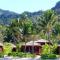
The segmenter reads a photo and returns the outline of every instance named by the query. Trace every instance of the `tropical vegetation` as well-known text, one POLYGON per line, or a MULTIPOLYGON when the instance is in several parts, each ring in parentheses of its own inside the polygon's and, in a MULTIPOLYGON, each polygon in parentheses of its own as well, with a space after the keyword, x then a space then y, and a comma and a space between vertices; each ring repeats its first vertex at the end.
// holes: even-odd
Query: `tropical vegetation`
POLYGON ((5 54, 9 56, 13 56, 26 57, 32 57, 34 54, 34 40, 36 40, 40 38, 45 39, 52 43, 52 47, 49 43, 49 45, 45 44, 42 49, 42 55, 41 53, 42 58, 46 58, 44 57, 51 58, 49 57, 54 58, 52 57, 56 58, 55 49, 56 49, 58 44, 60 44, 60 17, 59 19, 60 15, 54 10, 50 9, 51 10, 47 10, 42 13, 42 12, 41 10, 41 15, 40 15, 36 17, 34 15, 35 19, 35 21, 31 16, 30 18, 27 14, 29 13, 26 14, 26 12, 20 15, 20 17, 16 18, 12 18, 11 21, 12 22, 8 25, 0 24, 0 42, 4 43, 4 48, 3 46, 4 50, 4 53, 1 53, 0 55, 2 58, 4 54, 5 56, 5 54), (33 54, 29 53, 26 53, 26 44, 29 40, 30 42, 32 39, 33 43, 33 47, 32 48, 33 54), (25 52, 24 53, 20 51, 19 52, 20 45, 23 45, 20 43, 24 43, 25 45, 25 52), (17 51, 16 52, 12 52, 12 46, 9 44, 12 43, 16 45, 17 47, 17 51), (38 34, 38 38, 37 36, 38 34))

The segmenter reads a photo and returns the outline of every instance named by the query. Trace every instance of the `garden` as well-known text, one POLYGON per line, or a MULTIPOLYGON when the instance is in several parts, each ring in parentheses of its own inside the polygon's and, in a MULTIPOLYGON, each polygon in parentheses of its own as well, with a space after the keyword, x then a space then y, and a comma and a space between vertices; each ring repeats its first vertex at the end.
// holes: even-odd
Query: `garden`
POLYGON ((19 50, 18 46, 16 51, 12 51, 12 47, 11 43, 5 43, 3 47, 4 48, 2 52, 0 52, 0 58, 3 59, 9 59, 7 60, 12 59, 17 59, 15 60, 19 59, 24 60, 30 60, 28 59, 33 60, 33 59, 36 60, 42 59, 40 60, 49 59, 54 59, 52 60, 57 59, 60 57, 60 55, 57 55, 55 49, 57 48, 57 44, 53 45, 54 46, 50 46, 47 44, 43 45, 42 49, 43 49, 41 54, 39 55, 29 53, 25 52, 26 53, 19 51, 19 50))
POLYGON ((1 42, 3 42, 3 50, 4 51, 0 52, 0 56, 1 58, 10 57, 17 58, 15 57, 20 58, 37 58, 35 57, 39 56, 39 60, 40 58, 43 59, 55 59, 60 58, 60 55, 55 52, 57 51, 55 51, 58 46, 60 43, 60 22, 58 20, 58 15, 52 10, 49 10, 45 11, 42 15, 38 17, 37 24, 34 22, 29 18, 25 15, 22 14, 20 20, 19 19, 17 20, 18 19, 13 19, 11 24, 8 26, 0 25, 0 30, 1 28, 0 34, 1 38, 1 42), (34 53, 34 41, 37 41, 37 39, 45 39, 51 43, 51 46, 50 44, 46 44, 46 42, 42 47, 42 51, 40 55, 37 55, 34 53), (31 46, 33 46, 32 50, 33 48, 33 53, 28 52, 28 54, 25 50, 25 52, 21 52, 20 47, 23 45, 21 44, 25 44, 25 49, 26 47, 26 43, 30 41, 33 41, 33 45, 31 46), (11 45, 13 44, 16 46, 11 45), (14 46, 14 50, 13 48, 14 46), (16 51, 15 49, 16 47, 16 51))

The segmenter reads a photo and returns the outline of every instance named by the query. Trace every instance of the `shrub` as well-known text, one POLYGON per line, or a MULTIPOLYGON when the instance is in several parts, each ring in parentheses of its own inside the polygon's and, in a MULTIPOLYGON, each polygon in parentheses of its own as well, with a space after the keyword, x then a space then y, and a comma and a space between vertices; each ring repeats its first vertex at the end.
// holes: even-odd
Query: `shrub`
POLYGON ((18 52, 12 52, 7 54, 9 55, 7 56, 12 56, 16 57, 18 54, 18 52))
POLYGON ((2 52, 0 52, 0 58, 4 57, 4 53, 2 52))
POLYGON ((21 52, 12 52, 7 55, 10 56, 17 57, 15 56, 21 57, 25 57, 25 53, 21 52))
POLYGON ((57 49, 58 45, 56 44, 55 43, 52 47, 52 53, 55 54, 57 53, 57 49))
POLYGON ((57 58, 55 54, 54 55, 54 51, 57 47, 57 45, 55 43, 52 47, 50 44, 50 46, 47 44, 45 44, 42 49, 42 51, 41 58, 46 59, 52 59, 57 58))
POLYGON ((57 58, 55 54, 42 54, 41 57, 43 59, 53 59, 57 58))
POLYGON ((50 54, 49 53, 48 58, 53 59, 57 58, 55 54, 50 54))
POLYGON ((20 57, 26 57, 26 53, 20 52, 18 52, 17 56, 20 57))
POLYGON ((11 56, 11 53, 8 53, 8 56, 11 56))
POLYGON ((23 57, 23 56, 22 52, 20 52, 16 55, 19 57, 23 57))
POLYGON ((44 46, 43 44, 42 50, 42 54, 51 54, 52 53, 53 55, 57 47, 57 44, 53 44, 53 46, 51 45, 45 44, 44 46))
POLYGON ((51 50, 50 47, 52 47, 47 44, 46 44, 42 46, 42 54, 50 54, 51 50))
POLYGON ((4 46, 4 54, 7 55, 8 55, 8 52, 9 54, 12 50, 12 47, 10 43, 5 43, 4 46))
POLYGON ((34 59, 35 55, 36 54, 27 53, 26 52, 26 57, 33 57, 34 59))
POLYGON ((15 56, 22 57, 35 57, 35 55, 29 53, 17 52, 12 52, 7 55, 10 56, 17 57, 15 56))
POLYGON ((41 58, 46 59, 48 58, 48 55, 47 54, 43 54, 42 53, 41 58))

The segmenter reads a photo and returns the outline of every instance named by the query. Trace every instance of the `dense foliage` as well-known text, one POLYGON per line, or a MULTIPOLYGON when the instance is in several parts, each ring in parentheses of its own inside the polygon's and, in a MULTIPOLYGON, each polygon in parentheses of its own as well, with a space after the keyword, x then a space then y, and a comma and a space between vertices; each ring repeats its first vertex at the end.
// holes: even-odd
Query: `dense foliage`
POLYGON ((57 52, 55 51, 57 47, 57 44, 54 44, 53 46, 50 45, 50 46, 47 44, 44 45, 42 48, 42 54, 41 54, 41 57, 42 59, 54 59, 57 58, 56 54, 55 53, 57 52), (55 52, 55 53, 54 53, 55 52))
POLYGON ((42 15, 37 18, 36 22, 33 22, 30 18, 28 18, 28 16, 24 14, 21 15, 21 17, 17 20, 17 19, 13 19, 12 22, 9 26, 0 25, 1 26, 0 28, 1 28, 0 30, 2 30, 0 31, 2 33, 0 34, 2 37, 1 37, 2 39, 1 41, 4 41, 4 42, 12 42, 12 43, 15 43, 15 44, 20 42, 27 42, 27 41, 30 41, 32 37, 30 36, 35 35, 36 36, 36 35, 39 35, 39 37, 37 39, 40 37, 40 38, 46 39, 53 42, 53 43, 57 41, 58 43, 60 32, 59 32, 60 30, 59 30, 59 24, 60 24, 60 22, 59 22, 59 15, 56 14, 53 10, 48 10, 44 12, 42 15), (2 35, 1 34, 2 34, 2 35))
POLYGON ((51 45, 46 44, 42 46, 42 51, 41 58, 49 58, 47 59, 52 58, 50 59, 55 58, 56 58, 55 52, 56 53, 58 53, 54 50, 56 49, 58 44, 60 44, 60 10, 58 10, 57 11, 57 7, 59 9, 60 7, 57 5, 60 5, 60 2, 58 2, 55 7, 54 6, 51 10, 41 11, 31 13, 29 12, 25 12, 21 14, 19 14, 12 12, 0 10, 2 13, 0 16, 0 42, 3 42, 4 44, 3 48, 4 48, 3 52, 0 52, 0 57, 3 57, 5 55, 12 56, 17 57, 15 56, 22 57, 35 57, 32 55, 34 55, 34 40, 40 39, 40 38, 48 40, 50 43, 51 41, 51 45), (30 42, 32 39, 33 43, 32 52, 33 54, 27 53, 26 52, 26 44, 29 40, 30 42), (20 48, 22 44, 24 44, 25 42, 25 51, 24 49, 25 52, 24 53, 20 51, 20 48), (17 49, 16 52, 12 52, 12 48, 13 48, 11 44, 11 43, 15 44, 17 49))

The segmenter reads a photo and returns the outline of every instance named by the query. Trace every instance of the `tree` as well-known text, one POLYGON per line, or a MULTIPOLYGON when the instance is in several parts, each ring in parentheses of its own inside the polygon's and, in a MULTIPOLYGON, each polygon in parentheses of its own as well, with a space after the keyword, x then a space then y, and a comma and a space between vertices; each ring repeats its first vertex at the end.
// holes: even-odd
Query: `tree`
POLYGON ((21 33, 23 37, 23 41, 25 42, 25 53, 26 51, 26 46, 27 38, 30 34, 31 36, 32 31, 32 27, 33 25, 32 21, 27 18, 27 16, 23 16, 23 14, 20 20, 19 19, 20 27, 19 25, 21 33))
POLYGON ((50 34, 51 34, 56 21, 57 21, 57 17, 55 12, 52 10, 48 10, 46 11, 45 11, 43 15, 42 15, 38 21, 38 25, 41 29, 41 32, 42 30, 44 34, 47 34, 49 42, 50 40, 50 34))
POLYGON ((60 22, 59 21, 57 22, 56 23, 54 27, 55 31, 56 39, 59 40, 58 43, 60 40, 60 22))
POLYGON ((10 26, 7 26, 4 36, 5 41, 9 42, 13 42, 15 44, 19 42, 20 38, 20 34, 21 34, 19 29, 18 22, 17 20, 14 20, 11 24, 10 26))
POLYGON ((45 36, 46 33, 47 35, 47 40, 52 43, 51 39, 50 38, 52 37, 50 37, 52 33, 52 31, 56 21, 57 21, 57 17, 55 12, 52 10, 47 10, 47 12, 46 10, 42 16, 41 15, 40 22, 38 20, 39 24, 39 25, 45 36))
POLYGON ((33 43, 32 50, 33 56, 34 54, 34 41, 35 41, 37 37, 37 33, 35 28, 33 24, 31 36, 33 43))

